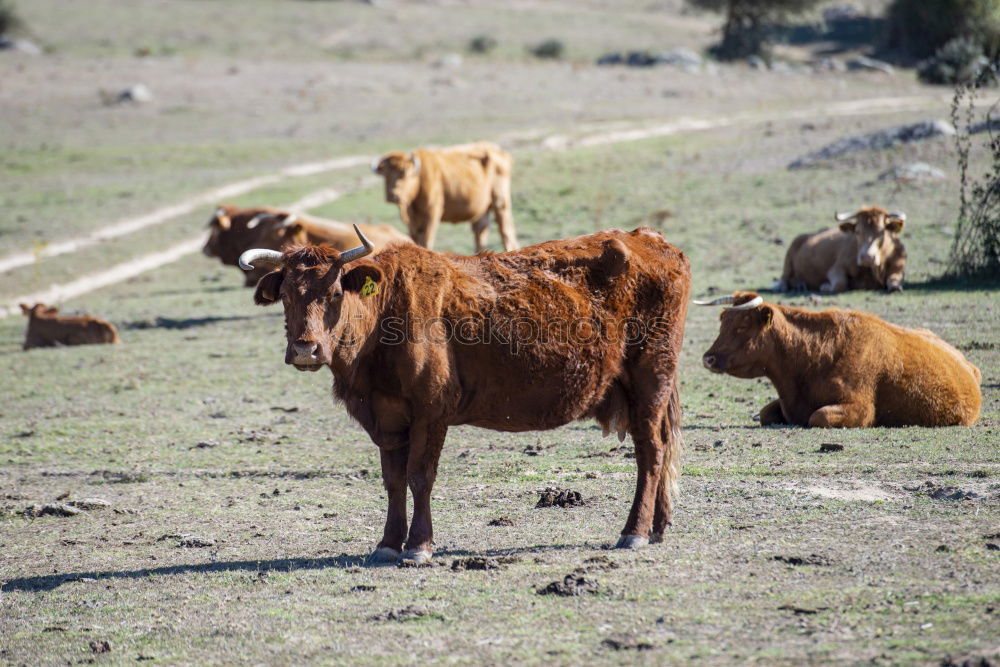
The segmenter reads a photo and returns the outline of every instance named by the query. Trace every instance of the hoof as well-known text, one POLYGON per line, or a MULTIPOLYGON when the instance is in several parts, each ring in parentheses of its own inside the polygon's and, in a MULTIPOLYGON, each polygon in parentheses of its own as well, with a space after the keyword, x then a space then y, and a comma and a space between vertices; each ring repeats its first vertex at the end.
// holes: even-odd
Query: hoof
POLYGON ((622 535, 616 545, 616 548, 621 549, 637 549, 646 545, 649 544, 649 539, 639 535, 629 534, 631 535, 622 535))
POLYGON ((397 563, 400 557, 400 552, 389 547, 379 547, 370 555, 366 561, 366 566, 371 566, 392 565, 397 563))
POLYGON ((662 532, 656 533, 658 532, 654 532, 650 534, 649 543, 654 544, 662 543, 664 540, 664 533, 662 532))
POLYGON ((430 562, 433 554, 428 550, 420 550, 408 549, 403 552, 401 560, 404 564, 413 565, 422 565, 430 562))

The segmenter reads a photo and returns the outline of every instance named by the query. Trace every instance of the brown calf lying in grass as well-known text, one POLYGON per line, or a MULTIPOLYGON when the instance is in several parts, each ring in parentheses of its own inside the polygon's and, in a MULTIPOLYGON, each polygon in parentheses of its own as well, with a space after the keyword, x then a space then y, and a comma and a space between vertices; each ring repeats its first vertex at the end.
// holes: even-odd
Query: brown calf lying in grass
POLYGON ((103 344, 116 344, 121 342, 116 329, 113 324, 103 319, 87 315, 73 316, 59 316, 57 308, 38 303, 31 307, 23 303, 19 306, 29 319, 23 349, 64 345, 103 344))
POLYGON ((817 312, 766 303, 754 292, 738 292, 701 305, 735 304, 722 312, 719 336, 703 357, 703 365, 713 372, 744 378, 767 377, 777 389, 779 398, 762 408, 759 416, 761 425, 785 423, 816 427, 931 426, 972 425, 978 418, 981 405, 981 372, 956 349, 929 330, 902 328, 865 312, 832 310, 817 312))

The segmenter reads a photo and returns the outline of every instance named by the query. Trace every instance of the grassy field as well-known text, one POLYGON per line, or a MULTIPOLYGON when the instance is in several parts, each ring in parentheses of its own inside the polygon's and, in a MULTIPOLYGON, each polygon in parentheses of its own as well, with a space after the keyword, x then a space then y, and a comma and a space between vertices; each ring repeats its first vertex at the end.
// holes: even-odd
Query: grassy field
MULTIPOLYGON (((974 428, 822 430, 758 427, 750 416, 775 396, 770 384, 709 374, 699 362, 719 330, 715 308, 689 312, 681 369, 685 448, 678 508, 666 542, 634 552, 612 551, 631 499, 636 467, 627 450, 590 422, 519 436, 463 427, 451 428, 434 494, 436 563, 426 568, 365 568, 364 559, 381 536, 384 508, 377 450, 331 398, 329 376, 297 373, 285 365, 281 311, 255 307, 236 270, 196 255, 65 304, 110 318, 121 330, 123 346, 21 350, 23 318, 0 320, 0 663, 156 661, 166 663, 630 663, 711 662, 936 664, 974 654, 1000 659, 1000 304, 995 287, 940 285, 959 199, 954 152, 949 140, 933 140, 790 173, 787 162, 843 135, 948 113, 941 91, 919 87, 903 73, 890 80, 850 75, 793 78, 734 67, 709 78, 664 70, 611 72, 582 64, 591 54, 671 28, 697 46, 713 25, 666 2, 663 17, 634 2, 621 15, 595 0, 567 28, 558 3, 517 3, 532 29, 502 14, 495 21, 505 47, 484 62, 462 65, 460 79, 496 69, 495 87, 523 85, 530 92, 391 119, 405 106, 379 88, 432 74, 419 48, 454 48, 434 21, 456 13, 463 41, 493 17, 479 2, 462 11, 431 4, 385 10, 430 28, 397 48, 308 55, 300 42, 253 59, 262 37, 225 40, 206 17, 234 3, 204 0, 177 11, 204 27, 183 29, 176 15, 115 40, 84 16, 76 40, 47 0, 22 5, 54 53, 23 65, 27 79, 44 80, 58 58, 68 72, 147 70, 155 81, 172 81, 187 65, 206 77, 183 85, 235 91, 225 65, 263 73, 321 69, 351 82, 366 67, 374 89, 304 110, 239 109, 227 117, 224 103, 195 97, 186 123, 163 108, 90 110, 74 125, 74 107, 46 111, 63 131, 44 133, 38 120, 21 119, 0 165, 9 180, 0 256, 64 233, 71 236, 233 180, 336 155, 376 153, 390 146, 515 134, 515 218, 522 243, 648 223, 690 255, 696 296, 771 286, 791 237, 831 224, 833 212, 872 203, 907 211, 908 282, 902 294, 853 293, 820 300, 764 293, 768 300, 814 308, 859 308, 902 325, 930 327, 962 350, 983 371, 983 412, 974 428), (542 137, 725 113, 762 115, 731 126, 612 145, 556 151, 539 148, 542 137), (927 106, 895 113, 780 121, 781 114, 833 100, 922 96, 927 106), (553 82, 569 65, 526 63, 520 45, 561 27, 578 38, 573 82, 553 82), (877 181, 886 167, 919 160, 946 170, 947 179, 914 186, 877 181), (26 517, 26 506, 59 500, 104 499, 110 506, 69 517, 26 517), (586 502, 580 507, 535 509, 545 487, 576 489, 586 502), (572 573, 594 583, 576 596, 541 595, 538 591, 572 573), (172 36, 178 50, 151 64, 131 53, 172 36), (561 103, 596 98, 605 96, 594 109, 567 111, 561 103), (51 156, 35 150, 42 142, 61 147, 51 156), (120 117, 120 135, 107 124, 107 113, 120 117), (302 116, 298 135, 278 137, 302 116), (820 452, 823 443, 843 444, 843 451, 820 452), (563 95, 546 95, 548 79, 563 95)), ((0 293, 7 299, 197 234, 209 208, 149 230, 5 274, 0 293)), ((397 222, 396 213, 360 168, 284 181, 235 199, 241 203, 286 203, 326 186, 350 193, 313 212, 341 219, 397 222)), ((371 10, 359 3, 259 3, 234 26, 246 32, 282 19, 307 36, 320 7, 349 18, 371 10)), ((439 236, 440 248, 467 253, 473 245, 468 225, 448 225, 439 236)), ((3 119, 45 98, 0 104, 3 119)), ((384 24, 369 18, 353 37, 357 41, 384 24)), ((415 92, 410 103, 434 100, 433 85, 415 92)), ((105 9, 129 17, 120 3, 102 2, 105 9)))

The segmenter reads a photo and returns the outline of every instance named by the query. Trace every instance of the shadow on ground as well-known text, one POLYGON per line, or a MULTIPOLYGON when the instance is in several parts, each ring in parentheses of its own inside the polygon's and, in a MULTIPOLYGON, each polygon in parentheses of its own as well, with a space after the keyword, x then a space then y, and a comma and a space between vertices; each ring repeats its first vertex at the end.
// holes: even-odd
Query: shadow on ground
MULTIPOLYGON (((10 579, 0 585, 0 592, 24 591, 29 592, 51 591, 67 583, 97 581, 116 579, 139 579, 163 575, 208 574, 226 572, 247 572, 251 573, 288 572, 299 570, 320 570, 332 568, 342 569, 365 566, 367 556, 342 554, 338 556, 322 558, 290 558, 282 559, 225 561, 125 570, 94 572, 77 572, 10 579)), ((607 549, 611 545, 603 546, 571 544, 539 545, 508 549, 500 549, 477 552, 462 550, 440 550, 435 555, 435 562, 445 565, 444 559, 449 557, 478 556, 494 557, 584 548, 607 549)))

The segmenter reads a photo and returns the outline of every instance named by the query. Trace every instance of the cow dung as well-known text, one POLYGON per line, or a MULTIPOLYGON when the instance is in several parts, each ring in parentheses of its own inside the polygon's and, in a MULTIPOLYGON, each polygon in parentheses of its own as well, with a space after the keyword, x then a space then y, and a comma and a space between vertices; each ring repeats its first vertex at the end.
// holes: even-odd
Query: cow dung
POLYGON ((537 594, 542 595, 555 595, 565 597, 579 596, 585 594, 597 594, 600 589, 599 583, 595 580, 589 579, 584 576, 574 573, 565 576, 562 581, 551 582, 546 586, 537 590, 537 594))
POLYGON ((618 651, 627 650, 645 651, 653 649, 653 645, 646 641, 638 639, 635 636, 626 634, 616 634, 608 637, 601 642, 602 646, 618 651))
POLYGON ((556 506, 563 508, 574 506, 579 506, 585 504, 581 494, 576 491, 566 489, 550 488, 546 488, 541 494, 535 508, 544 508, 556 506))
POLYGON ((33 518, 50 515, 52 516, 69 517, 80 514, 82 510, 68 504, 58 503, 48 503, 46 504, 35 504, 30 506, 23 511, 25 515, 33 518))
POLYGON ((505 526, 514 526, 514 521, 507 517, 499 517, 489 521, 488 524, 490 526, 494 526, 498 527, 505 526))

